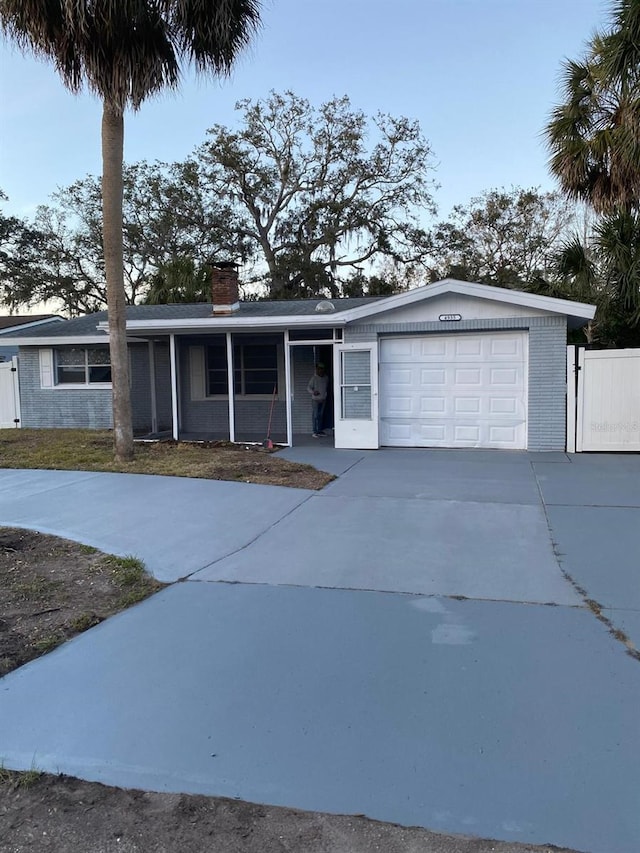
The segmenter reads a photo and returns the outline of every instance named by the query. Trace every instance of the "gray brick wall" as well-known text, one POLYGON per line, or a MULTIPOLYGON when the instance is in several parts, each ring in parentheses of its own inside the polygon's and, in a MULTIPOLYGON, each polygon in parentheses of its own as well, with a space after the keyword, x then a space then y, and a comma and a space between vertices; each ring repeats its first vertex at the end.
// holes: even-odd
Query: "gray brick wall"
POLYGON ((110 389, 78 388, 74 389, 51 388, 47 389, 41 388, 40 376, 39 349, 30 347, 20 347, 18 359, 22 426, 29 428, 92 428, 99 429, 112 427, 112 406, 110 389))
MULTIPOLYGON (((22 415, 22 426, 37 428, 79 428, 112 429, 112 397, 110 389, 88 388, 41 388, 40 375, 39 349, 34 347, 22 347, 19 354, 19 374, 22 415)), ((130 356, 132 415, 134 433, 140 434, 151 431, 151 398, 148 348, 146 344, 130 345, 130 356)), ((171 426, 170 380, 167 391, 163 390, 160 398, 164 422, 171 426), (167 415, 167 394, 168 398, 168 420, 167 415)), ((164 374, 169 377, 169 357, 167 347, 166 358, 160 357, 160 377, 164 374)))
POLYGON ((563 318, 559 318, 555 325, 532 324, 529 330, 529 382, 528 405, 528 449, 532 451, 545 451, 564 450, 566 445, 566 348, 567 344, 566 323, 563 318))

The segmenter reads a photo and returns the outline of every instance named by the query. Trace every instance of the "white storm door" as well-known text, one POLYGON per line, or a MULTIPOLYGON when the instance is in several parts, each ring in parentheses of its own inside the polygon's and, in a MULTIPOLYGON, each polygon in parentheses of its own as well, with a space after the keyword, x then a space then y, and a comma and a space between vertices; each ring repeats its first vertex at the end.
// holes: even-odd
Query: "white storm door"
POLYGON ((335 448, 368 449, 377 449, 379 445, 378 440, 378 376, 377 361, 378 347, 377 342, 369 342, 365 344, 343 344, 334 346, 334 403, 335 411, 334 426, 335 448))

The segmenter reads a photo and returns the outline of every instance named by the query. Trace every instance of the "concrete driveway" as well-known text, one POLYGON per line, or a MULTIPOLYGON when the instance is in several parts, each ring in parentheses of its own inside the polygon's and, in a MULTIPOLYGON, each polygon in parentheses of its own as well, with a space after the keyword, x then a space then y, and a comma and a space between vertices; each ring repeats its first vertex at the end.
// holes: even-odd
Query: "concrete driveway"
POLYGON ((574 457, 512 453, 409 451, 350 452, 318 447, 284 452, 341 475, 321 493, 205 481, 56 472, 0 471, 0 521, 70 536, 113 552, 138 554, 163 579, 188 578, 0 680, 0 756, 8 767, 38 767, 120 785, 224 795, 309 809, 353 813, 444 831, 534 843, 549 843, 597 853, 630 853, 640 848, 640 663, 608 629, 617 626, 640 644, 640 457, 574 457), (602 605, 601 620, 584 604, 584 596, 602 605))

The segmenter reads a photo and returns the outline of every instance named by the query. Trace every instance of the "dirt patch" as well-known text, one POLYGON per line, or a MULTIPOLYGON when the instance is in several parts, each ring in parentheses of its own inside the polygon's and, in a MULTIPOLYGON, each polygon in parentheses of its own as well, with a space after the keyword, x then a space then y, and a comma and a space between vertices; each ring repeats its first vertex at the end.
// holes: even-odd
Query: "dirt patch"
POLYGON ((9 528, 0 528, 0 676, 54 648, 59 644, 160 589, 163 585, 146 574, 141 563, 134 558, 118 558, 103 554, 88 546, 35 532, 9 528))
MULTIPOLYGON (((434 834, 425 830, 381 823, 361 817, 337 816, 260 805, 223 798, 153 793, 121 789, 67 777, 39 773, 37 767, 21 774, 0 768, 0 853, 204 853, 372 853, 549 853, 553 849, 434 834)), ((146 575, 137 560, 113 558, 77 543, 21 529, 0 528, 0 673, 7 673, 163 586, 146 575)))
POLYGON ((361 817, 338 816, 258 805, 222 798, 150 793, 113 788, 62 776, 30 776, 28 784, 20 784, 20 776, 5 771, 0 776, 0 852, 9 853, 71 853, 205 853, 374 853, 552 853, 573 853, 564 848, 539 847, 441 835, 422 830, 381 823, 361 817))

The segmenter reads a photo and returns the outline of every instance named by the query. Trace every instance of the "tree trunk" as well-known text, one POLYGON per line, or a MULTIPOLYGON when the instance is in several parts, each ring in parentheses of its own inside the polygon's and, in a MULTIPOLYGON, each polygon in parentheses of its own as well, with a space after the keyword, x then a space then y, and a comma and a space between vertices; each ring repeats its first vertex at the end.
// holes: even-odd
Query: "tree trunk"
POLYGON ((122 230, 123 208, 123 155, 124 121, 122 113, 115 111, 105 103, 103 107, 102 130, 102 148, 103 168, 102 185, 103 207, 103 236, 107 297, 112 385, 114 444, 115 457, 118 462, 131 460, 134 454, 126 330, 126 312, 123 267, 123 237, 122 230))

